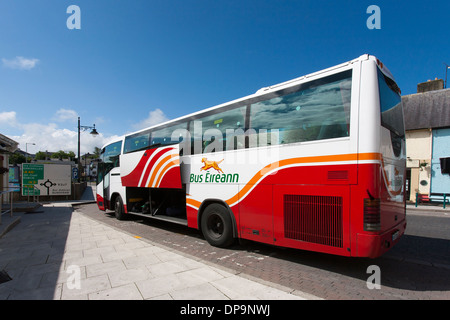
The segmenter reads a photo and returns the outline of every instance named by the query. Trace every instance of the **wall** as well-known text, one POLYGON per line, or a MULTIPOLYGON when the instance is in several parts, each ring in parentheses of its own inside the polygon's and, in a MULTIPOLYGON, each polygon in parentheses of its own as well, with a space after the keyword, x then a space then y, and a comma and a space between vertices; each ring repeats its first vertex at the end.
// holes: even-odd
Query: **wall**
POLYGON ((442 129, 433 129, 433 142, 431 168, 431 193, 443 193, 450 194, 450 174, 441 174, 440 158, 450 157, 450 128, 446 128, 442 129))
POLYGON ((406 132, 406 143, 407 167, 411 170, 410 201, 415 201, 415 197, 416 193, 428 195, 430 191, 431 169, 432 132, 431 130, 427 129, 421 130, 414 130, 406 132))

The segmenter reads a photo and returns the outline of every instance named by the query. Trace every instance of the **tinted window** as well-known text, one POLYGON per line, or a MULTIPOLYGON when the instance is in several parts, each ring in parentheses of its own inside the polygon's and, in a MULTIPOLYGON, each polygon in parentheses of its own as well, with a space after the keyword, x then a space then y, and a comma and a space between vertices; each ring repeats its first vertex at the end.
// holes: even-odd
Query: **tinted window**
POLYGON ((187 123, 182 123, 180 124, 172 125, 161 129, 153 130, 151 137, 151 146, 161 146, 171 144, 175 144, 181 142, 184 138, 187 128, 187 123))
POLYGON ((257 132, 260 140, 266 134, 267 143, 274 144, 285 144, 304 141, 327 139, 349 136, 350 103, 351 99, 351 71, 346 72, 303 85, 294 92, 279 92, 275 97, 252 104, 250 114, 250 128, 257 132), (274 129, 278 131, 278 137, 273 139, 274 129))
POLYGON ((224 111, 191 121, 190 126, 191 137, 193 141, 191 145, 193 149, 193 153, 204 153, 245 148, 244 136, 245 124, 246 106, 224 111), (242 137, 242 139, 236 139, 236 135, 242 137))
POLYGON ((131 136, 127 136, 125 139, 124 149, 124 153, 127 153, 144 149, 148 147, 150 143, 150 133, 148 130, 147 132, 136 134, 131 136))
POLYGON ((378 78, 380 98, 381 118, 382 127, 383 126, 392 131, 400 137, 404 136, 404 125, 402 105, 400 96, 397 92, 398 88, 394 81, 384 76, 382 72, 378 69, 378 78))
POLYGON ((118 141, 107 146, 102 150, 100 157, 101 161, 99 163, 97 179, 97 183, 101 182, 106 174, 114 168, 120 166, 119 158, 121 151, 122 142, 118 141))

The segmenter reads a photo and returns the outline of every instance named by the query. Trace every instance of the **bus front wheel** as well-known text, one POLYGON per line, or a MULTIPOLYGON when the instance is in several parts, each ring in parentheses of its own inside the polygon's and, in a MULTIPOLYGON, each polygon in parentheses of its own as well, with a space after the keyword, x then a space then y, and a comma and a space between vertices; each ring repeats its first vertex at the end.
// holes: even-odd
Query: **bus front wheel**
POLYGON ((201 230, 205 238, 208 242, 210 244, 217 247, 226 247, 230 245, 233 241, 232 221, 228 211, 225 207, 219 204, 210 204, 205 210, 201 218, 201 230))
POLYGON ((123 220, 125 219, 125 215, 124 211, 123 202, 120 196, 117 196, 114 201, 114 209, 115 217, 119 220, 123 220))

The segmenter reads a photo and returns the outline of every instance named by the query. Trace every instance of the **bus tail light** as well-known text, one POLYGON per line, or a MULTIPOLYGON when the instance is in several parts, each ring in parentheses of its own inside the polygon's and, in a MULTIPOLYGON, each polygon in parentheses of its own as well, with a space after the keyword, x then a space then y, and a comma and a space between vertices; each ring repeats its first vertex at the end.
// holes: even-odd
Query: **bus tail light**
POLYGON ((372 198, 374 199, 364 199, 364 214, 363 219, 364 227, 364 231, 378 231, 381 229, 380 208, 380 199, 372 198))

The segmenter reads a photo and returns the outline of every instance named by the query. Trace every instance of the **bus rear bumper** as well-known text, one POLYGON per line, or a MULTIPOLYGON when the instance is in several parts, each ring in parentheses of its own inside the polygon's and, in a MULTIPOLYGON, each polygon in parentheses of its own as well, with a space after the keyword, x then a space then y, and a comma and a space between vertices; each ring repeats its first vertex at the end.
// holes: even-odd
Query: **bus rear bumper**
POLYGON ((361 257, 377 258, 382 255, 395 245, 399 240, 404 233, 406 228, 406 221, 404 220, 392 228, 385 232, 380 234, 357 233, 357 245, 356 256, 361 257))

